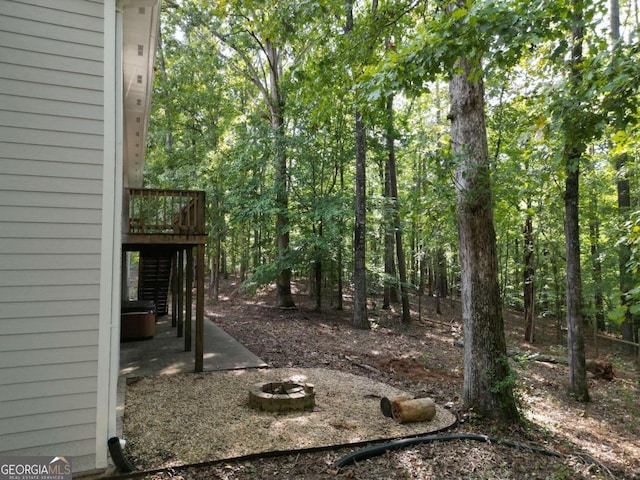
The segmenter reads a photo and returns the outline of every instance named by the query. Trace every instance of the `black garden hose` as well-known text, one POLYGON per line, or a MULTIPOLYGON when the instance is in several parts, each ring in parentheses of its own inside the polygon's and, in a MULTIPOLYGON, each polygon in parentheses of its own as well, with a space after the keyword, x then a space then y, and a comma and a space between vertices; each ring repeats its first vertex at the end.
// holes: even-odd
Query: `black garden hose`
POLYGON ((384 454, 385 452, 419 444, 426 443, 442 442, 456 440, 471 440, 498 444, 529 451, 545 455, 557 457, 564 457, 560 453, 548 450, 542 448, 494 438, 485 435, 469 434, 448 434, 446 435, 433 435, 413 437, 390 441, 386 443, 365 448, 351 453, 343 457, 334 463, 335 467, 340 468, 358 461, 363 460, 384 454))
POLYGON ((108 446, 111 457, 114 463, 120 472, 124 473, 128 473, 135 472, 136 470, 135 466, 125 457, 122 451, 119 437, 112 437, 108 439, 108 446))

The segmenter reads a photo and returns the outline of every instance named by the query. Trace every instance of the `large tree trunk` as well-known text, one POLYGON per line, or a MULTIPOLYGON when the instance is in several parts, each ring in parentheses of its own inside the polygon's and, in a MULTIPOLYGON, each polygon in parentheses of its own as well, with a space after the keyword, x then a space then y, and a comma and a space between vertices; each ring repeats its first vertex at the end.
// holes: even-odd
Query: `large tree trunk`
POLYGON ((578 207, 579 191, 579 166, 580 154, 569 153, 567 159, 565 201, 565 232, 566 254, 566 309, 569 376, 569 393, 579 401, 588 401, 589 397, 586 373, 583 327, 583 319, 581 309, 581 277, 579 227, 578 223, 579 211, 578 207))
MULTIPOLYGON (((271 120, 271 126, 274 134, 276 162, 275 168, 276 204, 277 208, 276 219, 276 237, 278 257, 284 264, 289 251, 289 239, 288 188, 286 147, 285 139, 284 104, 280 90, 281 57, 279 51, 272 42, 266 40, 265 45, 265 52, 268 58, 270 78, 269 85, 269 91, 270 95, 269 104, 271 120)), ((276 281, 277 285, 277 296, 278 306, 285 308, 291 308, 295 306, 291 290, 291 268, 285 267, 279 273, 276 281)))
MULTIPOLYGON (((569 112, 564 120, 565 145, 563 151, 566 178, 565 183, 565 221, 566 277, 566 312, 569 376, 569 394, 579 401, 590 401, 586 373, 585 350, 584 344, 582 306, 579 222, 579 182, 581 158, 585 148, 579 129, 579 123, 575 116, 579 114, 577 109, 569 112)), ((583 20, 583 0, 573 0, 574 13, 572 31, 573 43, 571 58, 570 83, 575 89, 582 81, 581 66, 582 62, 583 20)))
POLYGON ((460 59, 456 65, 460 72, 454 75, 449 85, 451 105, 450 116, 452 149, 457 162, 455 181, 457 196, 457 218, 462 290, 462 309, 464 336, 464 365, 463 400, 466 406, 478 414, 504 422, 512 422, 520 419, 513 393, 513 384, 506 351, 502 306, 499 291, 497 255, 492 206, 490 178, 484 110, 484 91, 479 62, 474 66, 473 79, 470 63, 465 59, 460 59))
MULTIPOLYGON (((356 106, 355 115, 355 161, 356 165, 355 180, 355 213, 354 236, 354 265, 353 278, 354 286, 353 303, 354 301, 352 323, 356 328, 369 329, 370 325, 368 320, 366 274, 366 131, 361 113, 356 106)), ((353 29, 353 0, 346 0, 346 20, 345 32, 348 36, 353 29)))

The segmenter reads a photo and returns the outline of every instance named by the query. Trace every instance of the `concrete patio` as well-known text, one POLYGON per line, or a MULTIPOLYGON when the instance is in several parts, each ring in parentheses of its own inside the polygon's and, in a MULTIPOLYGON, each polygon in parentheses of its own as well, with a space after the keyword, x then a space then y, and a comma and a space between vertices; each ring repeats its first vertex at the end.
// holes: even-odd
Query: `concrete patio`
MULTIPOLYGON (((195 356, 194 351, 184 351, 184 338, 177 337, 177 328, 171 326, 171 316, 163 316, 156 321, 156 332, 153 338, 146 340, 123 342, 120 346, 120 375, 124 377, 135 377, 193 372, 195 368, 195 356)), ((237 369, 267 367, 266 363, 215 324, 215 323, 205 316, 204 327, 204 371, 232 370, 237 369)), ((195 332, 195 324, 190 331, 195 332)))

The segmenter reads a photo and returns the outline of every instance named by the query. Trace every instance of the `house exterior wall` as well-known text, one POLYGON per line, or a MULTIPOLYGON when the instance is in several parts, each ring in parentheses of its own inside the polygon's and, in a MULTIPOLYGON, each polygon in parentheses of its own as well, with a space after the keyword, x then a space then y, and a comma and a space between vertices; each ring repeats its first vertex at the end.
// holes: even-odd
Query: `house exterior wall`
POLYGON ((115 143, 117 108, 109 104, 112 93, 114 106, 117 88, 107 93, 105 77, 115 82, 117 72, 105 68, 105 51, 115 52, 115 31, 104 32, 115 25, 115 0, 1 0, 0 5, 0 455, 55 455, 72 457, 74 471, 89 470, 106 465, 106 436, 112 428, 104 423, 105 412, 113 409, 113 339, 114 297, 101 298, 112 293, 117 262, 104 254, 120 256, 112 242, 119 232, 113 232, 113 212, 105 219, 104 208, 115 201, 106 197, 114 192, 112 171, 117 159, 115 143), (105 169, 105 158, 114 157, 109 169, 105 169), (108 6, 114 11, 110 20, 108 6))

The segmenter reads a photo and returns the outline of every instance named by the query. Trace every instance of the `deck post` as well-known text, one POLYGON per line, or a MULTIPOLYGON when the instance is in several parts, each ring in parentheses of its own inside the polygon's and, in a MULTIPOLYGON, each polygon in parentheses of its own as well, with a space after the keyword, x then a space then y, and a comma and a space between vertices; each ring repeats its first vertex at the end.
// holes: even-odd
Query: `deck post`
POLYGON ((193 247, 189 246, 186 250, 186 291, 185 314, 185 326, 184 330, 185 340, 185 351, 191 351, 192 331, 192 320, 193 298, 193 270, 194 266, 193 247))
POLYGON ((173 253, 172 262, 171 287, 172 327, 177 327, 178 297, 178 253, 177 251, 173 253))
POLYGON ((178 312, 177 333, 177 337, 183 337, 184 312, 184 305, 185 301, 184 292, 184 250, 180 249, 178 255, 178 312))
POLYGON ((205 245, 200 242, 197 246, 196 273, 197 289, 196 312, 196 335, 195 358, 195 372, 203 372, 204 332, 204 299, 205 295, 204 288, 204 272, 205 250, 205 245))

